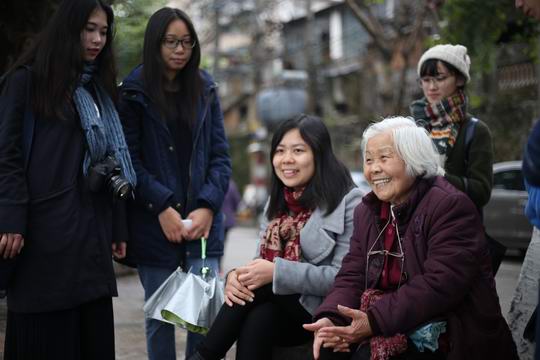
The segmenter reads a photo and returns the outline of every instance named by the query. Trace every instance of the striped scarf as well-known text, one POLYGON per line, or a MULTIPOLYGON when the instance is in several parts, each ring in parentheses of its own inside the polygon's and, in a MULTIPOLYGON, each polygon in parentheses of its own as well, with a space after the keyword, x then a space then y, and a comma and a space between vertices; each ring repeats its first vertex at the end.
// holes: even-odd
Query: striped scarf
POLYGON ((96 163, 101 161, 108 155, 112 155, 119 163, 121 168, 122 174, 134 188, 136 184, 136 175, 132 165, 130 156, 118 114, 111 99, 101 86, 95 82, 92 83, 99 105, 99 108, 89 91, 85 89, 84 85, 90 82, 96 65, 90 64, 86 64, 81 75, 81 80, 74 92, 73 97, 74 101, 88 145, 83 164, 83 171, 86 176, 89 168, 89 167, 96 163))
POLYGON ((418 125, 423 127, 430 132, 431 137, 439 153, 445 161, 455 143, 462 123, 466 118, 466 112, 468 101, 463 91, 459 90, 455 94, 437 103, 431 104, 424 98, 413 102, 410 106, 410 111, 415 120, 418 125))

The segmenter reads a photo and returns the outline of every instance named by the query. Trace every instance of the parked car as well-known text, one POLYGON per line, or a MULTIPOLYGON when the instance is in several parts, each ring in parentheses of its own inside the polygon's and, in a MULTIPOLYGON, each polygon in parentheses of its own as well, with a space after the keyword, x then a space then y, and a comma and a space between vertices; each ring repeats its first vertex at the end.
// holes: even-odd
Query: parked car
POLYGON ((530 241, 532 232, 532 227, 524 213, 524 210, 528 197, 524 184, 521 168, 521 161, 509 161, 494 164, 493 168, 494 176, 494 180, 493 189, 489 203, 484 207, 484 222, 487 233, 504 245, 509 249, 517 249, 522 251, 526 250, 530 241))
POLYGON ((358 188, 362 191, 364 195, 370 192, 371 188, 369 184, 365 178, 363 172, 361 171, 351 171, 351 176, 354 182, 358 188))

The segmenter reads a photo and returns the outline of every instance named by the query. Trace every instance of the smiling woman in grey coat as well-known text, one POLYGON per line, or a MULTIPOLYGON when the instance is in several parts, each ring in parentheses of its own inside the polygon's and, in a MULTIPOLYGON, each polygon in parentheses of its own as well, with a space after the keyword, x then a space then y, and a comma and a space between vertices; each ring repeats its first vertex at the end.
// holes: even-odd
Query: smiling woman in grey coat
POLYGON ((244 266, 231 271, 227 277, 224 304, 206 338, 192 359, 221 359, 237 340, 236 359, 271 359, 272 345, 291 346, 303 343, 312 339, 312 335, 302 328, 302 324, 311 322, 312 314, 331 288, 344 256, 348 252, 352 228, 353 211, 363 194, 353 183, 348 170, 335 156, 327 128, 319 118, 303 115, 285 122, 275 131, 272 141, 270 158, 273 166, 271 192, 266 209, 266 220, 261 225, 261 234, 256 259, 244 266))

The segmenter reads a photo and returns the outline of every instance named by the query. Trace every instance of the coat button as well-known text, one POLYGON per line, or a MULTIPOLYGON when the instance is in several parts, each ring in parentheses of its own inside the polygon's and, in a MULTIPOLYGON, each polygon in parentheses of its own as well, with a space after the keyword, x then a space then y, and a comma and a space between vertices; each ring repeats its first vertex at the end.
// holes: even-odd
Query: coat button
POLYGON ((173 152, 174 151, 174 147, 173 146, 169 146, 169 148, 168 148, 170 152, 173 152))
POLYGON ((152 210, 153 208, 153 204, 152 203, 148 203, 147 205, 148 209, 152 210))
POLYGON ((178 210, 180 210, 181 206, 181 203, 176 203, 175 205, 175 209, 178 210))

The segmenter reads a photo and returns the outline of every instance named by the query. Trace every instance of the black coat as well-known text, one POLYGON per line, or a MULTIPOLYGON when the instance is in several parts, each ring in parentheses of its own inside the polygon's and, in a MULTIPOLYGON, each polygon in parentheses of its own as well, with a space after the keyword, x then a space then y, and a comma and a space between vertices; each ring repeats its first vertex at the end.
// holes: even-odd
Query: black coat
POLYGON ((29 70, 21 69, 9 76, 0 97, 0 233, 19 233, 25 236, 25 245, 16 260, 15 271, 8 290, 8 307, 11 311, 25 313, 46 312, 72 308, 95 299, 117 295, 116 284, 111 260, 112 226, 112 201, 106 193, 93 193, 88 190, 82 170, 86 141, 80 125, 80 120, 72 104, 66 107, 67 120, 34 118, 31 108, 30 88, 31 74, 29 70))

